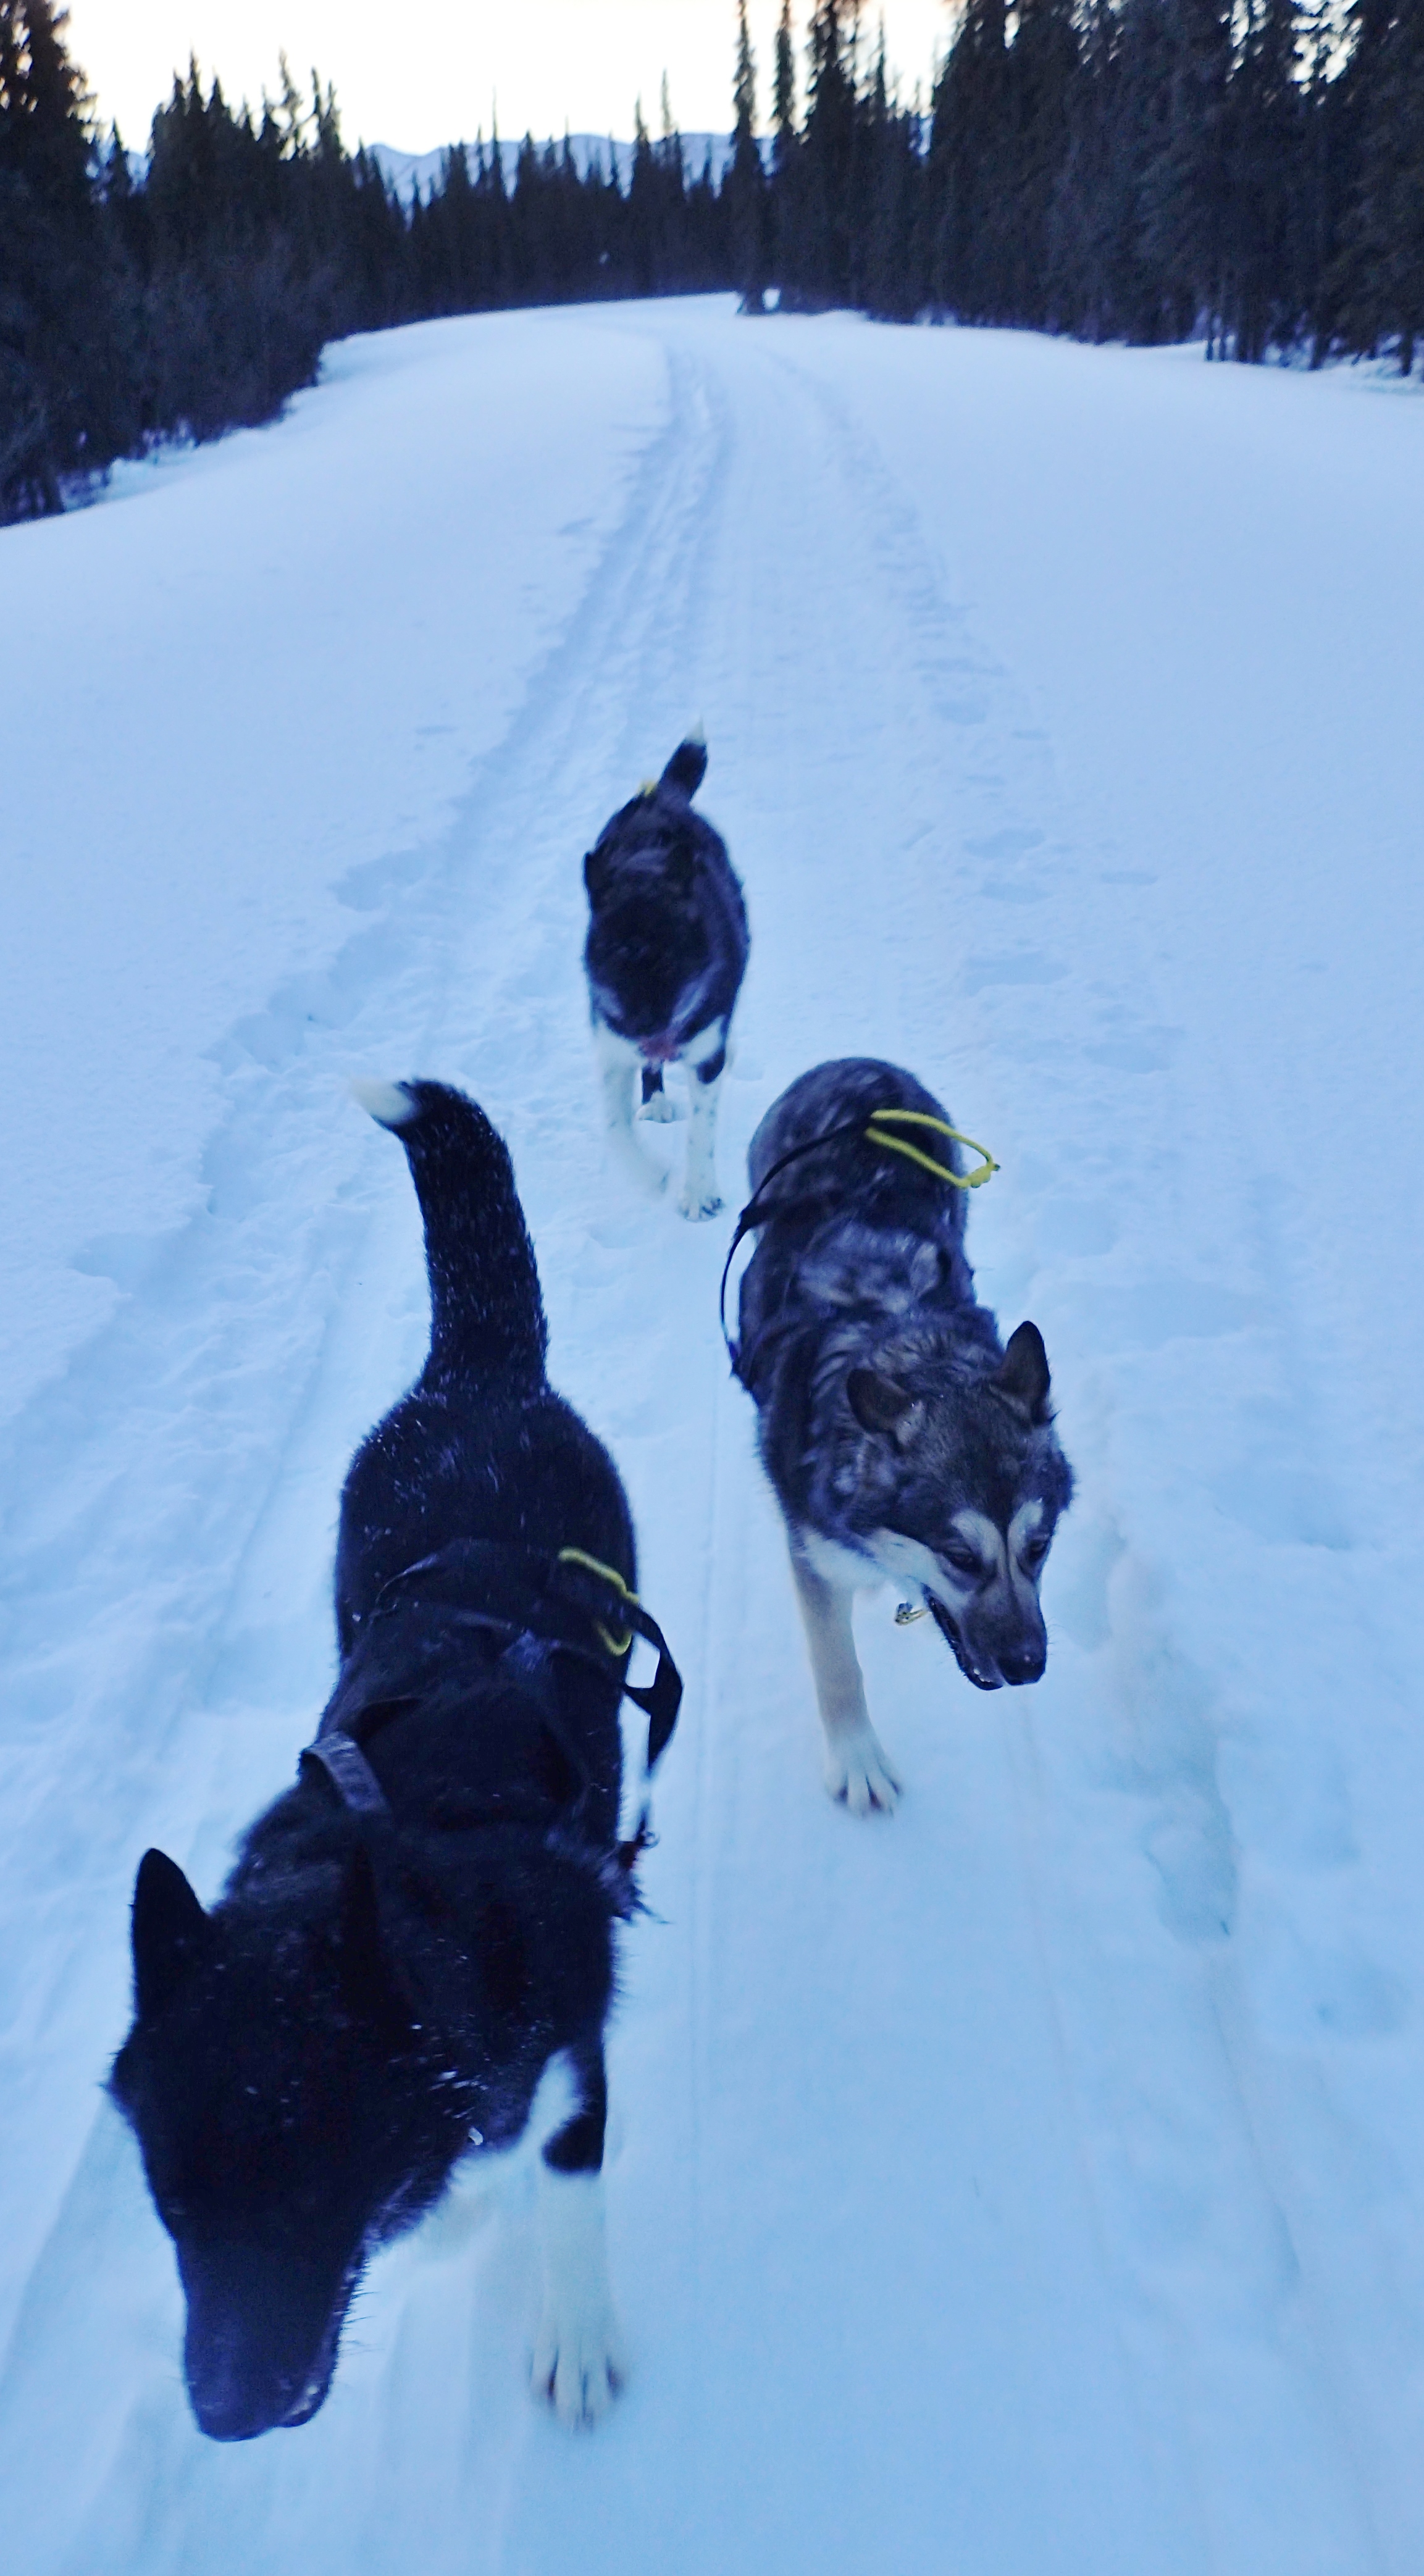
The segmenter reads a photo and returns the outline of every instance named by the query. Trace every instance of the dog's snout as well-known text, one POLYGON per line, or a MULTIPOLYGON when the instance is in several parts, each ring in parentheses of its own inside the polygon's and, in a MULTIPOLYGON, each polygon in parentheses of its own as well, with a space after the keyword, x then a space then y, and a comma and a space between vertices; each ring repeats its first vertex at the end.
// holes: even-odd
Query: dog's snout
POLYGON ((1016 1686, 1033 1683, 1040 1680, 1046 1667, 1046 1645, 1032 1640, 1027 1640, 1018 1645, 1002 1649, 997 1658, 1004 1682, 1016 1686))
POLYGON ((213 2441, 238 2442, 256 2438, 282 2424, 292 2398, 291 2383, 280 2379, 254 2383, 240 2368, 207 2359, 202 2366, 188 2369, 188 2390, 194 2416, 201 2431, 213 2441))
POLYGON ((234 2240, 220 2246, 179 2243, 179 2268, 188 2301, 183 2365, 190 2402, 200 2430, 215 2442, 246 2442, 279 2427, 301 2425, 321 2407, 331 2379, 340 2327, 359 2265, 334 2272, 295 2260, 289 2248, 234 2240))

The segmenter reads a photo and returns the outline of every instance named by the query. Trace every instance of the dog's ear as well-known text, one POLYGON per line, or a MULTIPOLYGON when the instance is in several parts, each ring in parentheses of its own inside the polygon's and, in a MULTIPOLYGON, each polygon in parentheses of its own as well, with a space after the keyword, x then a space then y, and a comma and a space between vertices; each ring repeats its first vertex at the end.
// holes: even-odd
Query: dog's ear
POLYGON ((585 855, 583 866, 584 883, 591 906, 596 910, 605 899, 612 883, 614 863, 611 855, 599 844, 585 855))
POLYGON ((1018 1326, 1009 1340, 1001 1366, 989 1383, 1032 1424, 1042 1424, 1049 1419, 1050 1373, 1043 1339, 1036 1325, 1027 1320, 1018 1326))
POLYGON ((853 1414, 863 1429, 895 1438, 900 1447, 908 1446, 919 1430, 924 1419, 924 1405, 871 1368, 857 1367, 850 1371, 847 1381, 847 1394, 853 1414))
POLYGON ((338 1950, 341 1985, 347 2006, 358 2018, 400 2033, 409 2028, 410 2016, 388 1963, 381 1928, 378 1894, 370 1852, 363 1842, 351 1854, 342 1888, 338 1930, 338 1950))
POLYGON ((211 1952, 214 1936, 210 1920, 182 1870, 160 1850, 150 1848, 141 1861, 136 1880, 131 1920, 135 2013, 141 2021, 155 2016, 172 1999, 194 1966, 211 1952))

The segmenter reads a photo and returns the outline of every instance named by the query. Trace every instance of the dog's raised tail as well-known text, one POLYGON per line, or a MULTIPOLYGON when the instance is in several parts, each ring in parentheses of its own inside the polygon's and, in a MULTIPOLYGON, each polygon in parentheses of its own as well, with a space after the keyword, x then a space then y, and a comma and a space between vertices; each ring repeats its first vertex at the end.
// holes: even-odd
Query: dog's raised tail
POLYGON ((507 1148, 478 1105, 453 1087, 429 1081, 353 1081, 352 1094, 378 1123, 396 1134, 406 1152, 423 1217, 431 1306, 431 1348, 425 1376, 505 1381, 515 1392, 532 1393, 544 1380, 547 1331, 536 1265, 507 1148))
POLYGON ((407 1124, 416 1116, 416 1104, 409 1086, 379 1079, 353 1078, 349 1086, 352 1097, 379 1124, 394 1132, 407 1124))
POLYGON ((666 765, 661 784, 673 787, 690 799, 696 793, 706 773, 708 759, 704 726, 700 722, 680 744, 666 765))

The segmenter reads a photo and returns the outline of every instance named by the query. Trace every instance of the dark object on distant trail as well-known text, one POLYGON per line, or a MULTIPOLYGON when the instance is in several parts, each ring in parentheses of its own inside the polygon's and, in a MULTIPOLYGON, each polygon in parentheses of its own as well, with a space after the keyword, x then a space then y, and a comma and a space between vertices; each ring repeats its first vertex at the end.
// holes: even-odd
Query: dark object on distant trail
POLYGON ((634 1079, 640 1074, 644 1116, 663 1120, 676 1114, 662 1086, 667 1064, 684 1061, 690 1071, 690 1123, 681 1211, 692 1219, 711 1217, 720 1207, 715 1175, 715 1114, 731 1019, 750 952, 744 896, 719 833, 690 807, 708 764, 701 736, 684 740, 661 775, 614 815, 583 863, 591 914, 585 961, 610 1142, 621 1167, 645 1190, 661 1191, 664 1177, 633 1141, 634 1079))
POLYGON ((893 1809, 898 1785, 869 1721, 850 1619, 853 1593, 891 1577, 919 1592, 968 1679, 983 1690, 1039 1680, 1047 1658, 1038 1582, 1073 1480, 1054 1433, 1048 1364, 1037 1326, 1022 1322, 1003 1348, 992 1315, 977 1303, 963 1246, 966 1188, 937 1175, 868 1122, 899 1117, 901 1137, 925 1136, 961 1184, 965 1176, 956 1145, 925 1122, 948 1122, 935 1099, 908 1073, 883 1061, 852 1059, 823 1064, 792 1084, 761 1121, 748 1152, 758 1246, 741 1282, 737 1372, 758 1404, 761 1455, 782 1508, 827 1742, 827 1785, 857 1813, 893 1809))
POLYGON ((110 2089, 137 2134, 155 2204, 174 2239, 187 2305, 185 2376, 199 2426, 230 2441, 307 2421, 327 2395, 348 2303, 369 2253, 429 2209, 472 2144, 499 2150, 529 2132, 538 2142, 545 2291, 533 2378, 569 2422, 595 2419, 618 2385, 620 2363, 604 2253, 601 2170, 606 2105, 602 2034, 614 1981, 614 1923, 634 1910, 633 1843, 619 1846, 620 1701, 634 1628, 660 1646, 659 1677, 650 1692, 649 1769, 671 1730, 680 1685, 636 1596, 634 1539, 621 1481, 605 1450, 547 1383, 541 1291, 506 1149, 478 1107, 443 1085, 362 1085, 363 1102, 405 1145, 424 1216, 432 1311, 431 1351, 418 1383, 357 1450, 343 1494, 335 1580, 341 1676, 297 1782, 251 1826, 221 1900, 207 1913, 175 1862, 151 1850, 139 1869, 132 1914, 136 2021, 115 2063, 110 2089))

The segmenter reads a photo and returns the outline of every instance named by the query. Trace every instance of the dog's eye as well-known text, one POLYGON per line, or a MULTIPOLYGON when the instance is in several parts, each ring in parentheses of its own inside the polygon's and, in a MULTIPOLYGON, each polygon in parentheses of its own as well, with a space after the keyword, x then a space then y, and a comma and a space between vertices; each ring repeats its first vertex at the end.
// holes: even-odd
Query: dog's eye
POLYGON ((965 1545, 951 1542, 941 1551, 945 1562, 956 1572, 968 1579, 977 1581, 981 1578, 983 1570, 980 1561, 974 1551, 965 1545))
POLYGON ((1021 1550, 1021 1560, 1029 1570, 1037 1570, 1045 1560, 1051 1546, 1051 1534, 1030 1539, 1021 1550))

